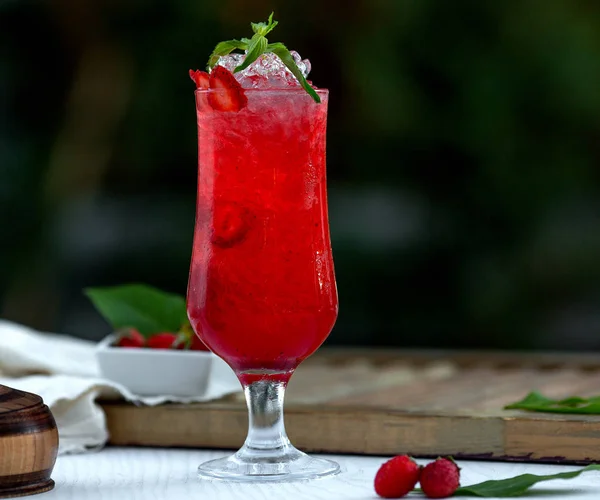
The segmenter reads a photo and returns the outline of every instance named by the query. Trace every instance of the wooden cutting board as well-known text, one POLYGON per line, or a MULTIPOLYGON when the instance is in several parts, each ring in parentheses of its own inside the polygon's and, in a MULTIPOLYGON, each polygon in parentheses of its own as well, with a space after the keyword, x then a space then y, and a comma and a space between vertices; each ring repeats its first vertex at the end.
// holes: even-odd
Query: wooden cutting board
MULTIPOLYGON (((519 400, 533 389, 553 397, 600 395, 600 356, 568 354, 526 354, 338 349, 332 350, 323 349, 299 367, 291 382, 286 397, 286 424, 291 441, 303 451, 387 455, 406 453, 419 457, 446 455, 462 458, 571 463, 587 463, 600 460, 600 415, 562 415, 502 410, 505 404, 519 400)), ((243 443, 247 428, 246 406, 240 393, 216 402, 197 404, 172 404, 155 407, 143 407, 113 402, 104 404, 112 445, 181 446, 236 449, 243 443)))

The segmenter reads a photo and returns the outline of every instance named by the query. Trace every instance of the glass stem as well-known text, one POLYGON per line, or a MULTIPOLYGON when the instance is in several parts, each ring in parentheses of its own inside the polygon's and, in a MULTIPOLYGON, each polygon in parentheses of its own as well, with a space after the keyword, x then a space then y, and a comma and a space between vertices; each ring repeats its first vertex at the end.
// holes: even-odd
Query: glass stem
POLYGON ((281 381, 265 380, 259 380, 246 385, 244 389, 249 415, 249 428, 246 440, 241 452, 272 457, 282 456, 294 449, 287 436, 284 425, 283 406, 286 383, 281 381))

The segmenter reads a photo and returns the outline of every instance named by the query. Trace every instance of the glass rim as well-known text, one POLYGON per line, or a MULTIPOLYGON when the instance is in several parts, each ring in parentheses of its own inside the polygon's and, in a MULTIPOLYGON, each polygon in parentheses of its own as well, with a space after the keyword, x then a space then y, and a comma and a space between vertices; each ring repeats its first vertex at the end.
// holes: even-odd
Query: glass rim
MULTIPOLYGON (((310 93, 309 95, 304 88, 300 87, 289 87, 285 88, 243 88, 243 93, 270 93, 274 94, 281 93, 303 93, 310 97, 310 93)), ((198 88, 194 90, 194 94, 207 94, 211 92, 224 90, 226 89, 202 89, 198 88)), ((325 96, 329 94, 329 89, 323 88, 317 88, 319 89, 314 89, 317 95, 325 95, 325 96)))

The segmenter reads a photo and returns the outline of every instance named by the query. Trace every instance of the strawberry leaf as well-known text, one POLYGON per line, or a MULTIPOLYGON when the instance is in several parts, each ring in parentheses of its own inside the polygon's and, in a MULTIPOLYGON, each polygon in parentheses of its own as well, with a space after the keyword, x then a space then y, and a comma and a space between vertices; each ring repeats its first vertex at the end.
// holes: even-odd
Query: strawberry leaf
POLYGON ((600 471, 600 465, 593 464, 576 471, 559 473, 551 475, 542 475, 524 474, 511 478, 499 480, 491 480, 469 486, 459 487, 453 496, 471 496, 492 498, 503 497, 512 497, 524 494, 531 486, 541 482, 558 479, 572 479, 587 471, 600 471))
POLYGON ((505 409, 516 409, 539 412, 570 414, 600 414, 600 397, 585 398, 577 397, 571 397, 560 400, 551 399, 535 391, 528 394, 523 400, 505 406, 505 409))
POLYGON ((317 103, 321 102, 320 98, 313 88, 309 85, 304 76, 296 64, 290 52, 284 44, 278 42, 269 44, 267 48, 267 52, 271 52, 277 55, 299 81, 302 86, 311 96, 317 103))
POLYGON ((167 293, 146 285, 138 284, 130 284, 121 286, 97 288, 88 288, 83 291, 115 331, 124 328, 135 328, 145 336, 161 332, 177 332, 187 320, 186 307, 184 298, 178 295, 167 293))
POLYGON ((225 56, 229 54, 233 51, 237 49, 242 50, 246 50, 248 47, 248 43, 242 40, 231 40, 227 41, 224 41, 217 44, 210 57, 207 65, 208 69, 212 69, 216 64, 220 57, 225 56))

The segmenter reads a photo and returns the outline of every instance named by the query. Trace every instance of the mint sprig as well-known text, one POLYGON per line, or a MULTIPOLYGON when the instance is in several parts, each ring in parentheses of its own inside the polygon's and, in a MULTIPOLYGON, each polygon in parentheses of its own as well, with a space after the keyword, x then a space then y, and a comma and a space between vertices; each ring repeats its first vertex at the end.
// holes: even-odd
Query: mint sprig
POLYGON ((273 13, 272 11, 269 17, 267 23, 260 22, 258 23, 251 23, 251 26, 254 32, 262 36, 265 36, 277 26, 278 22, 273 20, 274 11, 273 13))
POLYGON ((277 25, 278 21, 273 20, 274 13, 272 11, 266 23, 250 23, 254 34, 250 39, 246 38, 221 42, 216 46, 208 61, 207 67, 210 71, 216 64, 220 57, 228 55, 236 49, 246 51, 246 56, 243 62, 234 69, 234 73, 242 71, 259 58, 263 54, 268 53, 272 53, 279 57, 284 64, 298 80, 301 85, 312 98, 316 102, 320 104, 321 100, 319 96, 307 81, 294 60, 290 52, 284 44, 279 42, 273 43, 269 43, 266 37, 277 25))
POLYGON ((247 53, 245 59, 241 65, 237 66, 234 70, 234 72, 238 72, 243 70, 255 61, 265 52, 268 46, 268 40, 263 36, 257 33, 250 39, 247 48, 247 53))
POLYGON ((559 400, 549 398, 535 391, 528 394, 523 400, 505 406, 505 409, 517 409, 529 411, 568 414, 600 414, 600 397, 583 398, 579 397, 571 397, 559 400))

